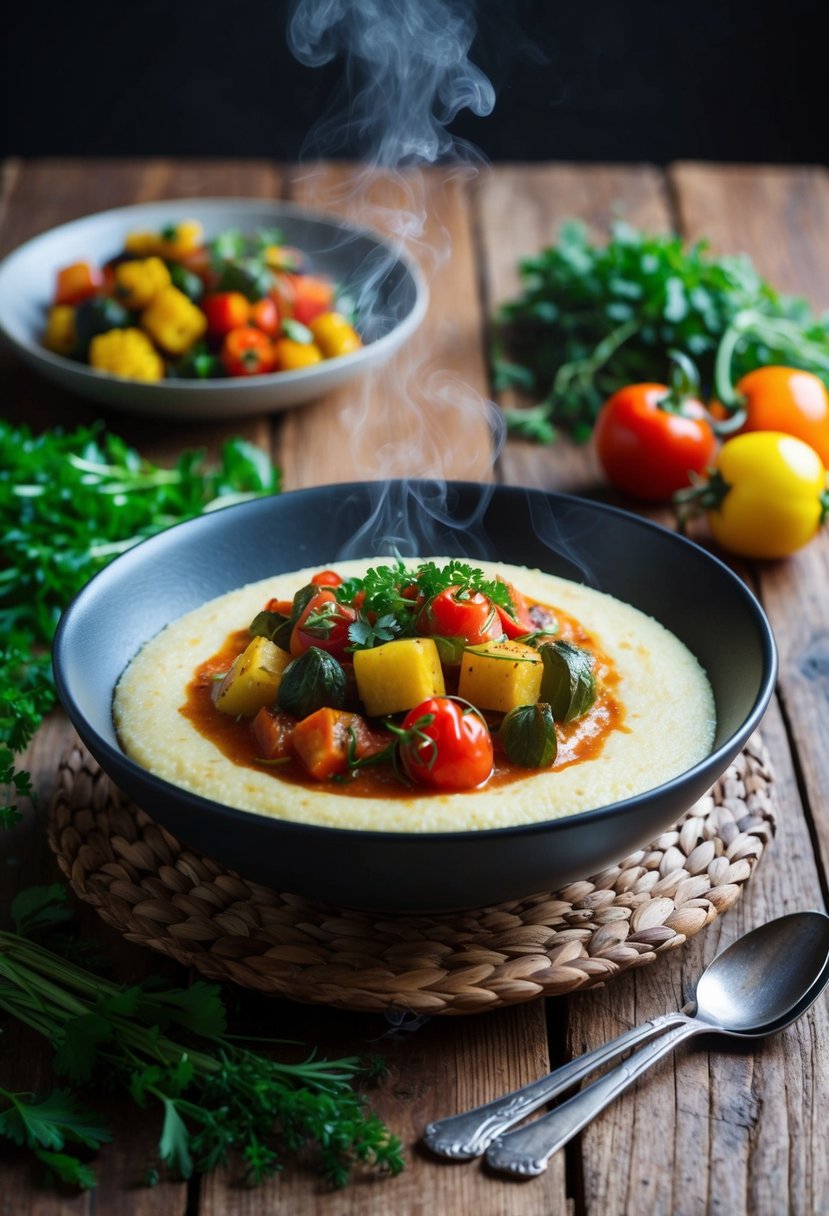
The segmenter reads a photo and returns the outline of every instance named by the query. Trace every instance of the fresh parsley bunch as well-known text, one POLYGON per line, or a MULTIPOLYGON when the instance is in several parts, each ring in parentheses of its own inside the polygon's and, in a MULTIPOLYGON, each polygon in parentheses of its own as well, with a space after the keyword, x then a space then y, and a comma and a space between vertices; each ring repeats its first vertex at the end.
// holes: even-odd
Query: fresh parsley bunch
POLYGON ((607 245, 593 244, 580 221, 563 224, 556 244, 520 263, 521 295, 502 306, 497 320, 493 356, 496 388, 516 387, 540 399, 537 406, 507 411, 507 421, 515 432, 547 443, 562 429, 578 440, 588 439, 601 405, 617 388, 643 381, 666 382, 670 350, 681 350, 695 361, 708 388, 713 386, 717 351, 726 338, 734 353, 730 368, 733 379, 760 365, 782 362, 803 367, 829 379, 829 323, 815 316, 805 301, 780 294, 762 278, 747 256, 712 256, 703 240, 687 247, 677 235, 649 235, 621 222, 614 224, 607 245))
POLYGON ((46 1037, 55 1046, 54 1069, 67 1083, 43 1096, 0 1089, 0 1135, 28 1148, 60 1181, 84 1188, 96 1185, 94 1172, 72 1146, 95 1151, 112 1138, 106 1123, 77 1092, 77 1088, 115 1087, 140 1106, 156 1106, 161 1119, 158 1153, 161 1164, 183 1178, 238 1161, 246 1181, 255 1185, 282 1169, 287 1158, 310 1155, 313 1162, 330 1184, 343 1186, 357 1163, 395 1174, 404 1167, 400 1142, 368 1107, 354 1083, 380 1074, 381 1063, 352 1056, 332 1061, 310 1057, 298 1064, 284 1063, 253 1049, 253 1041, 239 1042, 226 1034, 226 1012, 217 987, 200 981, 181 989, 157 978, 132 986, 116 985, 25 936, 45 931, 70 917, 63 886, 24 890, 11 905, 17 932, 0 932, 0 1008, 46 1037))
POLYGON ((0 823, 8 825, 20 818, 16 800, 32 793, 28 774, 16 768, 14 756, 23 750, 55 701, 49 650, 60 613, 94 573, 137 542, 173 524, 221 506, 279 490, 279 475, 263 451, 242 439, 232 439, 224 446, 217 466, 207 466, 202 451, 184 451, 172 469, 160 468, 145 460, 121 439, 98 426, 66 432, 51 430, 36 436, 27 428, 0 420, 0 683, 0 784, 6 792, 0 800, 0 823))

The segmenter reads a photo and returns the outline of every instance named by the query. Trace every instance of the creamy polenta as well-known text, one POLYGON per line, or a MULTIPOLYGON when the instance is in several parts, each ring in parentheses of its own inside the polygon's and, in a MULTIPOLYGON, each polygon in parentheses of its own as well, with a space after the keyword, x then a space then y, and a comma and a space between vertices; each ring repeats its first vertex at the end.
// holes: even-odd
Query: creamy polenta
MULTIPOLYGON (((668 629, 633 607, 599 591, 535 570, 475 561, 490 579, 501 575, 528 597, 577 618, 612 661, 616 677, 615 694, 623 709, 618 728, 611 731, 596 754, 562 768, 528 770, 505 784, 458 793, 413 792, 398 798, 355 796, 346 789, 314 788, 281 780, 272 772, 234 763, 181 712, 194 670, 220 648, 231 631, 246 627, 268 599, 289 599, 320 567, 272 577, 223 595, 169 625, 135 656, 117 685, 113 717, 122 747, 135 761, 167 781, 218 802, 258 814, 322 826, 364 830, 431 832, 490 829, 539 822, 601 807, 655 787, 692 767, 711 751, 716 720, 711 686, 697 660, 668 629)), ((343 577, 357 575, 384 560, 334 562, 343 577)))

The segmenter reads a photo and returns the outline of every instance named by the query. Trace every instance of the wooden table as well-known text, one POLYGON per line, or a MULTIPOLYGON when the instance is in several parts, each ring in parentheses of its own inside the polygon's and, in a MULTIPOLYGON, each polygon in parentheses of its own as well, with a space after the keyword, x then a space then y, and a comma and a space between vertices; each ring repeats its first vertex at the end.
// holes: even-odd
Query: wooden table
MULTIPOLYGON (((279 1035, 318 1043, 323 1053, 379 1047, 392 1067, 375 1105, 406 1145, 407 1169, 397 1180, 361 1181, 333 1195, 297 1171, 251 1192, 220 1175, 187 1184, 137 1185, 154 1156, 155 1120, 124 1112, 116 1143, 102 1153, 95 1195, 63 1196, 40 1190, 32 1172, 6 1146, 0 1152, 0 1212, 238 1215, 271 1212, 332 1214, 438 1213, 696 1216, 706 1212, 753 1216, 829 1212, 829 1011, 825 999, 788 1031, 756 1048, 682 1049, 607 1111, 536 1180, 522 1185, 486 1174, 477 1164, 452 1165, 431 1159, 416 1146, 427 1120, 484 1101, 656 1013, 681 1006, 706 962, 743 932, 783 912, 824 905, 829 848, 829 764, 826 729, 829 689, 829 534, 787 562, 740 567, 772 618, 780 650, 779 691, 762 728, 776 771, 777 837, 736 907, 679 950, 600 989, 467 1019, 432 1019, 415 1032, 375 1041, 390 1028, 382 1019, 241 996, 239 1013, 279 1035)), ((214 452, 223 438, 238 432, 266 447, 282 469, 285 489, 363 477, 426 473, 589 492, 599 484, 591 450, 565 444, 542 448, 510 439, 492 462, 485 323, 495 304, 516 290, 515 259, 552 241, 559 221, 577 214, 600 236, 615 213, 652 230, 675 228, 691 239, 705 234, 719 251, 746 250, 775 284, 829 306, 829 179, 824 170, 676 164, 665 173, 649 166, 500 165, 474 179, 431 171, 401 181, 379 180, 366 197, 353 169, 332 165, 311 173, 267 163, 43 161, 5 165, 0 210, 1 252, 54 224, 118 204, 173 197, 231 195, 293 198, 383 226, 401 205, 427 216, 420 254, 431 277, 431 310, 420 333, 387 374, 293 412, 233 424, 169 426, 112 415, 107 422, 154 459, 171 459, 181 446, 203 445, 214 452)), ((41 804, 3 841, 5 889, 56 879, 57 869, 46 848, 43 820, 70 730, 57 713, 40 731, 28 754, 41 804)), ((3 412, 36 425, 90 421, 100 412, 43 384, 6 356, 3 412)), ((33 1037, 8 1027, 0 1057, 2 1084, 31 1089, 48 1083, 47 1050, 33 1037)), ((84 926, 118 952, 125 977, 162 967, 158 957, 121 944, 89 911, 84 926)))

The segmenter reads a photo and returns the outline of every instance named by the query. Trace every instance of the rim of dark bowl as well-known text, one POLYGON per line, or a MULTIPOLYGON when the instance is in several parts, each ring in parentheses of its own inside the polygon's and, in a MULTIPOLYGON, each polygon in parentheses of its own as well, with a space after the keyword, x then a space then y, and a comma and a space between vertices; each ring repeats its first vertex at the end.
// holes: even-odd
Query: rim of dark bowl
MULTIPOLYGON (((89 725, 64 678, 62 653, 66 634, 90 589, 118 575, 134 560, 143 560, 148 549, 174 544, 179 531, 210 528, 212 516, 204 515, 176 524, 134 546, 96 574, 73 599, 60 618, 53 643, 53 667, 58 696, 76 731, 97 758, 104 755, 114 768, 126 768, 137 780, 163 795, 171 793, 194 810, 206 812, 244 825, 253 817, 310 837, 342 838, 351 834, 374 841, 409 839, 413 842, 458 841, 472 838, 542 834, 573 823, 598 823, 613 817, 710 774, 710 781, 716 780, 759 725, 774 692, 778 666, 777 650, 771 625, 759 601, 747 585, 722 560, 689 538, 621 507, 570 494, 496 484, 491 488, 495 494, 534 496, 572 503, 625 519, 628 524, 666 536, 715 565, 723 577, 744 600, 757 627, 761 642, 762 674, 752 709, 734 732, 702 760, 669 780, 622 800, 580 812, 526 824, 442 832, 399 832, 318 825, 266 816, 209 799, 157 776, 130 758, 123 750, 114 747, 89 725)), ((222 508, 222 512, 257 512, 264 504, 306 495, 364 492, 368 483, 379 488, 389 482, 328 484, 289 491, 222 508)), ((482 489, 478 482, 446 481, 447 488, 482 489)), ((125 668, 134 655, 125 659, 125 668)))

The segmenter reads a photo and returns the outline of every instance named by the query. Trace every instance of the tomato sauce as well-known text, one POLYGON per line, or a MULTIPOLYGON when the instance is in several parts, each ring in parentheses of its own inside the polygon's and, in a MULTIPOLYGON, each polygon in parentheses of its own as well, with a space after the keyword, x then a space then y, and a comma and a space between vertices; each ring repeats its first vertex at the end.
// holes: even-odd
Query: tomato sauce
MULTIPOLYGON (((259 759, 249 720, 235 718, 216 709, 212 697, 213 687, 251 640, 247 629, 231 632, 219 650, 196 669, 187 689, 186 702, 179 710, 225 757, 237 765, 269 773, 277 780, 311 789, 323 789, 330 794, 346 793, 352 796, 405 798, 425 795, 422 787, 414 788, 403 781, 390 763, 362 768, 352 775, 323 782, 312 779, 298 761, 292 758, 272 763, 259 759)), ((593 654, 597 693, 595 702, 586 714, 570 723, 556 723, 557 757, 547 771, 557 771, 596 757, 611 733, 625 729, 623 707, 617 696, 619 677, 614 663, 579 621, 556 608, 547 608, 560 626, 555 637, 586 648, 593 654)), ((495 767, 485 789, 502 786, 543 770, 530 770, 510 763, 498 746, 497 729, 493 729, 495 767)), ((492 727, 496 727, 500 716, 484 714, 492 727)))

